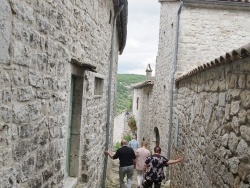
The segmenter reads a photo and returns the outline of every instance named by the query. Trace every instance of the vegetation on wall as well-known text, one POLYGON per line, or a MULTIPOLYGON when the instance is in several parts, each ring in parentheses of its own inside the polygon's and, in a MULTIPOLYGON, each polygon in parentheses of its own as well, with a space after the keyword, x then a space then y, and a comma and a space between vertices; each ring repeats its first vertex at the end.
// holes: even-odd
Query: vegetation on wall
POLYGON ((131 117, 128 121, 128 125, 132 131, 133 132, 135 132, 137 130, 136 121, 134 118, 135 117, 131 117))
POLYGON ((133 90, 132 90, 131 86, 136 83, 145 81, 146 77, 145 75, 127 74, 118 74, 117 77, 117 84, 116 103, 116 114, 118 114, 123 111, 126 110, 131 111, 132 109, 133 90))
MULTIPOLYGON (((121 147, 121 143, 119 141, 115 143, 114 147, 114 151, 116 151, 121 147)), ((131 138, 130 134, 128 134, 124 136, 123 139, 125 139, 127 142, 128 144, 129 142, 131 139, 131 138)))

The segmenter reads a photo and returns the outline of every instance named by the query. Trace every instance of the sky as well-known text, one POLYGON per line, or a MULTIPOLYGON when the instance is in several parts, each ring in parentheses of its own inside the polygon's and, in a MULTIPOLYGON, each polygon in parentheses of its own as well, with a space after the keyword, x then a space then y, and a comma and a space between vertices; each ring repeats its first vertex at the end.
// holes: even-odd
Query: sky
POLYGON ((145 70, 146 70, 148 64, 150 64, 153 71, 152 73, 154 76, 155 69, 155 65, 158 48, 159 29, 160 13, 160 3, 156 0, 128 0, 128 16, 127 35, 127 39, 125 48, 123 52, 119 57, 118 64, 118 74, 137 74, 144 75, 146 74, 145 70))

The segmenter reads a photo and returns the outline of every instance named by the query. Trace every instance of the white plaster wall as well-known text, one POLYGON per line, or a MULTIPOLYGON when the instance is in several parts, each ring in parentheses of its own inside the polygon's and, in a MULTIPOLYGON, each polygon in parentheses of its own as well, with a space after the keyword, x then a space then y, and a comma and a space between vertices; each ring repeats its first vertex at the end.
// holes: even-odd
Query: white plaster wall
POLYGON ((180 18, 179 44, 178 53, 178 69, 177 73, 183 73, 205 63, 209 62, 213 60, 221 55, 231 51, 231 50, 236 49, 246 44, 250 41, 250 19, 246 19, 250 17, 250 7, 247 9, 239 8, 235 7, 223 6, 206 7, 202 6, 197 7, 193 6, 185 6, 185 3, 181 11, 180 18))
POLYGON ((125 130, 125 122, 127 122, 125 118, 126 118, 125 116, 126 112, 125 111, 121 113, 116 116, 115 115, 114 122, 113 137, 113 144, 115 144, 117 142, 121 142, 122 138, 123 138, 123 134, 125 130))

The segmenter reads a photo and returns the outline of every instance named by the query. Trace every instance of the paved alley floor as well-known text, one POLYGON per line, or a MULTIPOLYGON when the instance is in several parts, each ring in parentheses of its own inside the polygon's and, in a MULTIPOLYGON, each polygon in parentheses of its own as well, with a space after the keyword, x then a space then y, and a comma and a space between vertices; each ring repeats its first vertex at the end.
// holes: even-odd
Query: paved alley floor
MULTIPOLYGON (((106 187, 109 188, 120 188, 119 185, 119 174, 118 170, 119 166, 119 160, 112 160, 112 169, 110 173, 111 177, 112 180, 108 182, 107 181, 106 187)), ((136 171, 135 171, 132 182, 132 188, 137 188, 137 182, 136 171)), ((171 187, 166 184, 162 183, 162 184, 161 188, 169 188, 171 187)))

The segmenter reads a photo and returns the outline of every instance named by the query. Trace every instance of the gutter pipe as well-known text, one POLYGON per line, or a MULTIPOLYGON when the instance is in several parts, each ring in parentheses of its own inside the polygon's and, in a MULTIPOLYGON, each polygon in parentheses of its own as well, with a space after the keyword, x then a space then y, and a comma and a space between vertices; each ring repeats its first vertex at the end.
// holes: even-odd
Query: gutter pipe
MULTIPOLYGON (((174 63, 173 68, 171 73, 170 90, 170 102, 169 119, 169 126, 168 145, 168 149, 167 158, 170 159, 171 147, 172 128, 172 123, 173 105, 173 99, 174 81, 174 77, 177 67, 177 60, 178 48, 179 30, 179 23, 180 15, 183 4, 182 0, 181 3, 177 13, 176 29, 175 46, 174 59, 174 63)), ((166 180, 170 179, 169 178, 169 166, 166 170, 166 180)))
MULTIPOLYGON (((108 96, 107 114, 106 132, 106 137, 105 150, 108 150, 109 144, 109 139, 110 133, 109 135, 110 127, 110 112, 111 100, 110 102, 111 96, 112 78, 112 74, 114 59, 114 46, 116 30, 116 21, 119 14, 120 14, 124 7, 124 5, 121 5, 119 8, 118 12, 114 15, 113 26, 112 36, 111 41, 111 45, 110 60, 109 75, 109 79, 108 96)), ((107 171, 107 165, 108 157, 109 156, 105 155, 104 164, 103 176, 102 183, 102 188, 105 188, 107 171)))

